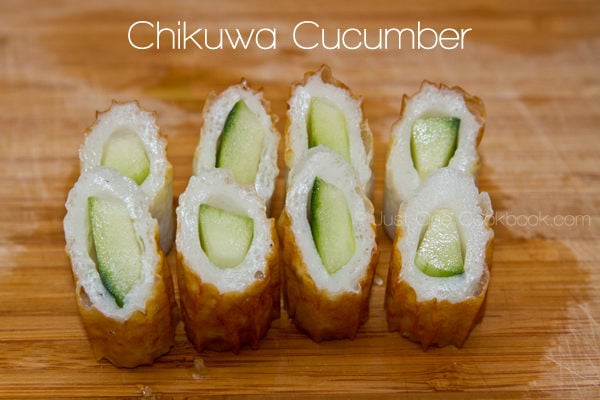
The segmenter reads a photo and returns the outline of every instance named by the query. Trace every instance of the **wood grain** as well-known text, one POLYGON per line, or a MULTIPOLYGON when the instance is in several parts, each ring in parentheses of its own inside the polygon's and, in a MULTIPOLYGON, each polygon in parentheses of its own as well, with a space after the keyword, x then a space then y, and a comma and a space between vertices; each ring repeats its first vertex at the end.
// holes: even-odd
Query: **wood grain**
MULTIPOLYGON (((600 7, 597 1, 496 2, 431 0, 422 2, 356 1, 267 2, 259 0, 207 2, 184 1, 163 3, 61 0, 53 3, 4 1, 0 4, 0 315, 0 398, 134 397, 165 398, 201 397, 314 398, 464 398, 595 398, 600 396, 600 302, 597 295, 600 282, 600 140, 600 7), (375 190, 373 196, 377 217, 381 211, 385 159, 390 127, 397 117, 403 93, 414 94, 423 79, 459 85, 485 100, 489 122, 480 148, 483 160, 479 186, 490 193, 496 211, 494 260, 486 314, 462 348, 447 347, 423 352, 419 346, 387 331, 383 309, 384 284, 373 288, 370 318, 354 339, 316 344, 295 330, 284 314, 276 321, 257 351, 243 349, 240 354, 205 352, 197 354, 178 326, 176 346, 152 366, 126 370, 95 361, 76 309, 70 266, 64 251, 62 224, 66 194, 78 176, 77 151, 96 110, 106 109, 112 100, 138 99, 144 107, 158 112, 158 122, 169 139, 168 157, 174 166, 174 197, 183 191, 191 172, 193 151, 198 139, 200 110, 209 91, 220 91, 244 77, 254 86, 263 87, 283 130, 289 84, 326 62, 336 76, 364 98, 364 109, 375 135, 375 190), (201 51, 135 50, 126 42, 129 24, 142 19, 172 22, 184 19, 209 28, 274 26, 288 39, 295 23, 309 18, 331 28, 356 26, 367 28, 414 25, 418 19, 435 27, 472 27, 472 32, 463 51, 322 51, 301 51, 283 38, 276 51, 244 50, 201 51)), ((379 226, 378 237, 381 253, 376 275, 385 279, 392 245, 379 226)), ((274 215, 280 214, 284 193, 282 171, 274 201, 274 215)), ((174 252, 167 259, 174 266, 174 252)))

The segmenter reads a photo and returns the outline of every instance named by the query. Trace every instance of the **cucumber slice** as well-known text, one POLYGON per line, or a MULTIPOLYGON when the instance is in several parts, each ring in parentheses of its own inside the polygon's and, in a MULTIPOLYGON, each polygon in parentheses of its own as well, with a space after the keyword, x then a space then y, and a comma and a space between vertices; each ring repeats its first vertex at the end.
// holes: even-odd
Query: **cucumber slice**
POLYGON ((261 158, 264 136, 265 135, 264 128, 257 116, 246 104, 242 99, 233 106, 227 117, 220 139, 220 143, 217 150, 216 167, 221 168, 227 168, 231 170, 235 178, 239 183, 248 184, 253 184, 256 176, 261 158))
POLYGON ((106 143, 102 156, 101 165, 109 167, 118 170, 121 174, 130 178, 140 185, 144 182, 148 175, 150 168, 150 164, 143 144, 135 132, 128 130, 118 130, 112 134, 106 143))
POLYGON ((201 247, 209 259, 219 268, 231 268, 240 264, 244 259, 253 240, 254 226, 252 218, 236 214, 202 203, 199 207, 198 219, 199 217, 199 235, 201 247))
POLYGON ((341 190, 317 177, 313 185, 309 210, 309 221, 314 242, 318 252, 326 269, 331 275, 347 264, 355 252, 355 243, 352 219, 345 196, 341 190))
POLYGON ((460 124, 460 119, 453 117, 430 117, 417 119, 412 126, 411 145, 411 154, 415 168, 422 179, 439 168, 446 167, 456 151, 458 140, 458 135, 460 124))
POLYGON ((430 222, 419 244, 414 261, 415 265, 428 276, 437 277, 447 277, 456 275, 464 272, 464 263, 460 236, 458 230, 455 214, 452 210, 444 208, 438 208, 430 215, 430 222))
POLYGON ((125 297, 136 282, 140 278, 142 265, 141 258, 141 251, 134 228, 125 204, 121 200, 97 197, 88 197, 88 210, 93 242, 99 275, 104 285, 114 298, 119 307, 123 307, 125 297))
POLYGON ((340 108, 336 104, 325 98, 319 97, 312 97, 310 104, 307 126, 308 130, 309 148, 315 147, 321 144, 330 148, 343 156, 346 160, 350 160, 349 140, 346 119, 344 114, 340 108))

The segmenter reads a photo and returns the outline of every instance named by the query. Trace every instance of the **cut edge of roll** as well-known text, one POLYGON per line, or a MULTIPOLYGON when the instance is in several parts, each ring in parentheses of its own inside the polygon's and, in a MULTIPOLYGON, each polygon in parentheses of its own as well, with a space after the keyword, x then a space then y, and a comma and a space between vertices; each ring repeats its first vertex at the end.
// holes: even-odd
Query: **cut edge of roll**
MULTIPOLYGON (((472 329, 483 317, 493 258, 493 248, 494 232, 489 223, 493 212, 487 192, 478 193, 476 201, 479 209, 484 237, 482 253, 482 270, 472 291, 460 299, 439 298, 435 296, 422 296, 413 283, 407 280, 403 270, 409 268, 418 269, 414 264, 414 251, 403 255, 400 244, 406 237, 407 233, 403 218, 399 216, 388 273, 384 304, 389 331, 399 331, 401 335, 415 342, 420 342, 424 350, 433 345, 442 347, 451 344, 461 348, 472 329)), ((458 171, 443 169, 431 174, 426 180, 433 185, 436 180, 443 180, 445 174, 463 175, 467 179, 472 179, 458 171)), ((399 215, 406 210, 407 205, 401 205, 399 215)), ((419 201, 418 195, 409 202, 419 201)), ((426 278, 430 280, 449 278, 426 278)))
POLYGON ((302 254, 291 228, 290 215, 284 209, 278 221, 278 228, 280 239, 283 244, 281 275, 283 302, 289 316, 300 331, 306 334, 316 342, 327 340, 354 338, 360 326, 368 320, 369 314, 369 302, 371 289, 379 254, 378 247, 372 250, 371 257, 364 274, 357 282, 358 291, 346 291, 334 293, 318 288, 308 271, 309 269, 302 258, 302 254))
POLYGON ((314 280, 317 288, 333 294, 348 292, 359 293, 362 289, 358 282, 368 269, 369 263, 377 249, 375 234, 375 226, 372 203, 364 194, 355 172, 351 166, 343 157, 327 147, 320 145, 308 150, 302 159, 298 161, 289 173, 284 212, 288 215, 290 222, 290 227, 301 257, 306 266, 308 275, 314 280), (307 207, 314 181, 317 176, 332 184, 344 193, 352 217, 356 249, 352 259, 343 267, 332 275, 327 272, 316 249, 312 235, 310 226, 306 217, 307 207))
POLYGON ((133 181, 124 177, 114 170, 104 167, 97 167, 82 174, 69 193, 66 205, 67 213, 63 221, 66 243, 65 249, 71 261, 77 305, 88 337, 97 360, 105 358, 117 366, 130 368, 151 363, 159 356, 169 351, 174 343, 175 331, 179 316, 170 269, 158 243, 158 225, 148 212, 148 199, 133 181), (137 235, 142 241, 142 267, 141 276, 125 297, 124 304, 121 309, 101 281, 96 263, 92 258, 90 252, 93 245, 89 224, 88 197, 97 195, 115 198, 125 202, 137 235))
POLYGON ((262 89, 253 89, 245 78, 240 83, 230 86, 220 93, 211 92, 207 98, 203 107, 200 131, 200 138, 194 152, 193 165, 193 174, 197 175, 204 171, 215 169, 217 148, 228 115, 237 101, 244 100, 249 108, 256 114, 265 129, 265 133, 261 157, 254 186, 256 191, 269 208, 279 173, 278 160, 278 148, 281 135, 276 127, 278 116, 272 113, 270 102, 264 97, 262 89))
MULTIPOLYGON (((157 248, 158 226, 148 211, 148 201, 133 181, 124 177, 114 170, 104 167, 98 167, 83 173, 69 193, 66 205, 67 213, 64 219, 64 228, 66 240, 66 249, 71 258, 74 275, 86 297, 90 300, 89 304, 97 308, 103 313, 117 320, 125 321, 134 311, 144 311, 146 299, 150 293, 163 252, 157 248), (142 274, 125 298, 123 308, 118 307, 113 297, 105 287, 101 280, 96 263, 91 256, 90 252, 93 245, 89 220, 87 199, 92 196, 98 196, 118 199, 125 203, 138 238, 142 240, 142 274)), ((79 286, 76 291, 81 292, 79 286)))
MULTIPOLYGON (((480 159, 477 148, 484 134, 486 113, 484 103, 479 97, 472 95, 459 86, 449 86, 442 83, 434 83, 424 79, 418 91, 411 96, 403 95, 402 104, 399 117, 391 129, 391 136, 386 159, 383 213, 383 220, 387 222, 384 227, 387 235, 392 239, 394 238, 396 217, 400 205, 414 195, 422 181, 414 167, 410 150, 410 128, 415 119, 427 114, 427 108, 432 106, 426 104, 420 114, 415 116, 409 121, 405 120, 409 107, 418 108, 414 103, 427 94, 429 90, 448 95, 453 94, 460 99, 465 109, 473 119, 478 129, 466 133, 474 137, 466 139, 472 142, 472 155, 467 154, 470 149, 463 149, 465 142, 460 140, 464 127, 462 123, 459 135, 459 141, 456 151, 463 156, 460 160, 461 165, 452 158, 448 166, 465 172, 473 176, 477 175, 480 159)), ((439 110, 445 106, 438 106, 438 111, 433 114, 445 114, 439 110)))
POLYGON ((100 166, 105 144, 114 132, 123 128, 133 129, 144 146, 145 152, 149 159, 150 170, 148 175, 140 187, 150 200, 150 210, 153 216, 158 220, 160 231, 160 244, 163 251, 167 253, 172 245, 174 232, 173 195, 172 190, 173 170, 172 165, 167 158, 167 140, 157 124, 157 113, 142 108, 137 100, 127 101, 112 100, 111 104, 105 111, 96 111, 96 120, 84 131, 85 139, 79 150, 80 168, 81 172, 88 171, 100 166))
POLYGON ((179 198, 179 205, 176 210, 178 226, 176 236, 176 245, 184 263, 207 283, 213 284, 220 293, 242 291, 256 280, 255 274, 265 273, 267 255, 275 248, 276 240, 271 236, 269 219, 266 215, 266 206, 264 202, 254 190, 236 182, 230 171, 225 169, 212 169, 191 177, 186 189, 179 198), (253 218, 254 231, 252 243, 242 263, 235 267, 222 269, 212 263, 201 247, 198 230, 198 206, 203 203, 232 212, 253 218))
MULTIPOLYGON (((348 122, 349 112, 356 112, 360 119, 353 129, 354 134, 348 133, 350 144, 350 160, 359 177, 361 185, 366 195, 370 198, 373 188, 373 176, 372 172, 373 154, 373 140, 372 133, 362 107, 362 97, 354 94, 348 86, 334 77, 330 67, 324 63, 318 70, 305 73, 303 80, 293 83, 291 87, 291 93, 289 98, 285 130, 284 129, 285 145, 284 158, 286 165, 290 170, 303 156, 308 149, 308 133, 306 127, 309 104, 303 104, 311 98, 303 100, 299 97, 303 97, 302 90, 307 91, 307 86, 314 81, 318 81, 324 85, 324 90, 338 97, 345 97, 352 111, 341 106, 348 122), (301 113, 301 121, 297 123, 293 114, 297 112, 301 113)), ((340 106, 339 102, 335 101, 336 105, 340 106)))
POLYGON ((229 169, 212 169, 191 177, 185 192, 181 196, 177 210, 178 226, 176 237, 177 250, 177 276, 186 335, 198 351, 205 350, 239 352, 242 346, 248 345, 255 350, 270 327, 272 321, 280 316, 279 244, 274 219, 266 217, 266 204, 253 189, 237 183, 229 169), (244 261, 236 267, 222 269, 212 263, 202 249, 198 232, 198 207, 203 203, 251 217, 254 221, 254 236, 244 261))

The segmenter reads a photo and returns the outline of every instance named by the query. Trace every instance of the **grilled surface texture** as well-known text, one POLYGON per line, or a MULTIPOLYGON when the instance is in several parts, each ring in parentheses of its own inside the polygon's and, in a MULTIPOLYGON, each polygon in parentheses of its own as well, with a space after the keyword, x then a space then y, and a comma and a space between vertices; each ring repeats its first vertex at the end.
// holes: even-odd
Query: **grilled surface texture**
POLYGON ((199 352, 205 349, 217 351, 232 351, 237 354, 243 346, 248 345, 253 349, 257 349, 261 338, 266 334, 273 320, 280 317, 279 253, 274 220, 271 219, 271 234, 275 243, 271 252, 267 258, 267 266, 265 273, 242 291, 221 293, 213 284, 202 282, 201 278, 186 264, 180 252, 177 256, 177 271, 183 320, 185 324, 185 330, 188 338, 199 352))
POLYGON ((293 321, 296 327, 317 342, 334 339, 354 338, 359 327, 368 319, 369 311, 369 299, 374 273, 378 258, 377 247, 373 248, 370 264, 360 282, 361 289, 359 293, 343 292, 336 294, 317 288, 307 269, 291 229, 291 223, 288 213, 284 210, 281 215, 278 224, 280 239, 283 243, 282 262, 282 275, 283 301, 289 316, 293 321))
POLYGON ((490 268, 493 254, 493 232, 490 227, 487 228, 492 234, 486 246, 486 251, 485 255, 486 267, 480 281, 479 289, 476 295, 456 303, 445 300, 432 299, 425 301, 418 301, 415 290, 406 282, 399 278, 402 267, 402 255, 396 243, 403 238, 403 229, 400 222, 397 227, 390 264, 384 301, 388 326, 389 331, 398 331, 403 336, 415 342, 419 342, 424 350, 433 345, 441 347, 451 344, 461 348, 474 326, 482 319, 485 309, 485 304, 490 276, 490 268))
POLYGON ((98 360, 107 359, 116 366, 133 368, 140 365, 151 364, 158 357, 166 353, 174 344, 175 330, 179 320, 179 313, 174 294, 173 282, 170 270, 158 245, 156 251, 160 253, 160 260, 154 273, 155 279, 151 296, 147 299, 144 311, 134 311, 128 319, 122 322, 112 318, 108 317, 92 305, 83 287, 78 284, 78 277, 74 275, 78 308, 95 355, 98 360))

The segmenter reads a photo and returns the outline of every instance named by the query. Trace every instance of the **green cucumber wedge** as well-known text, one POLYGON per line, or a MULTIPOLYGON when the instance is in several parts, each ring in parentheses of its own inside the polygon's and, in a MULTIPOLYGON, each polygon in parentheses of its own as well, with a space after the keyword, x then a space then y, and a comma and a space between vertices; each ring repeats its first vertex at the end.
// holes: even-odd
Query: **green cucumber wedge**
POLYGON ((430 222, 419 244, 416 254, 414 262, 417 267, 427 275, 433 277, 447 277, 457 275, 464 272, 464 264, 461 241, 454 212, 452 210, 444 208, 439 208, 434 211, 430 217, 430 222))
POLYGON ((355 252, 355 242, 353 224, 346 198, 341 190, 317 177, 313 185, 309 210, 309 221, 314 242, 318 252, 326 269, 331 275, 347 264, 355 252))
POLYGON ((458 140, 458 135, 460 124, 460 119, 453 117, 429 117, 417 119, 412 126, 411 141, 411 154, 415 168, 422 179, 439 168, 446 167, 456 151, 458 140))
POLYGON ((119 307, 123 307, 125 297, 140 277, 142 265, 141 258, 141 251, 134 228, 125 204, 121 200, 98 197, 88 197, 88 210, 93 242, 99 275, 104 285, 114 298, 119 307))
POLYGON ((324 145, 332 149, 350 161, 350 149, 346 118, 342 110, 335 104, 326 98, 318 97, 312 97, 310 104, 307 126, 308 132, 309 148, 315 147, 319 145, 324 145))
POLYGON ((238 182, 245 184, 254 184, 261 157, 263 144, 265 133, 264 128, 256 114, 249 108, 243 100, 239 100, 233 107, 227 117, 220 139, 220 143, 217 150, 216 163, 216 167, 230 169, 238 182))
POLYGON ((231 268, 240 264, 245 258, 253 239, 254 229, 254 222, 252 218, 232 213, 222 209, 205 204, 200 204, 198 216, 200 245, 209 259, 219 268, 231 268))
POLYGON ((150 168, 150 163, 146 153, 144 145, 137 135, 132 131, 117 131, 111 135, 104 148, 101 161, 101 165, 109 167, 118 170, 121 174, 130 178, 140 185, 143 183, 149 174, 150 168))

